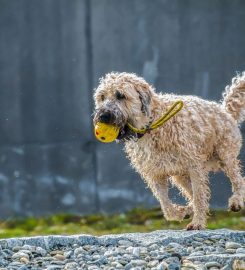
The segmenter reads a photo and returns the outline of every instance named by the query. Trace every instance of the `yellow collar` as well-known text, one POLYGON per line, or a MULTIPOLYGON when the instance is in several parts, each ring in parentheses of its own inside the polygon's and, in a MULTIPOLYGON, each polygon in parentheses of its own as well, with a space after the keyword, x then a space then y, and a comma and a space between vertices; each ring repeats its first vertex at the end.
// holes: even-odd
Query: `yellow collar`
POLYGON ((177 101, 169 108, 167 112, 163 114, 163 116, 157 120, 152 124, 148 127, 142 129, 138 129, 130 124, 131 123, 127 123, 127 125, 133 132, 141 134, 145 134, 147 131, 155 129, 161 126, 171 118, 177 114, 183 107, 184 105, 183 101, 179 100, 180 101, 177 101))

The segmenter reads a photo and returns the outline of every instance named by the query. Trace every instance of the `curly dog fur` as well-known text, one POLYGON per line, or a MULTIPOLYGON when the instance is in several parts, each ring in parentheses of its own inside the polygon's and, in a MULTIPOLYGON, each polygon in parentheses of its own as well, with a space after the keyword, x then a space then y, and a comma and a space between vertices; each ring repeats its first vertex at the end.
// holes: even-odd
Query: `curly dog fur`
POLYGON ((118 140, 125 142, 125 150, 132 165, 146 182, 161 205, 162 210, 166 219, 182 221, 186 216, 194 215, 187 229, 201 229, 205 228, 208 214, 210 193, 208 175, 209 171, 223 171, 230 179, 233 193, 229 200, 229 210, 238 211, 244 207, 245 193, 245 181, 241 174, 240 164, 238 157, 242 144, 242 136, 238 125, 245 119, 245 72, 233 78, 231 85, 226 87, 223 101, 219 103, 209 101, 193 96, 182 96, 171 94, 156 93, 153 87, 147 83, 144 79, 133 74, 125 73, 110 73, 100 80, 100 83, 94 94, 96 109, 93 123, 100 121, 117 125, 120 129, 118 140), (137 136, 128 130, 126 123, 128 122, 138 128, 146 127, 150 123, 160 118, 176 100, 182 100, 185 106, 181 111, 162 126, 145 134, 142 138, 136 138, 137 136), (178 187, 188 202, 187 206, 174 204, 168 196, 168 190, 169 180, 178 187))

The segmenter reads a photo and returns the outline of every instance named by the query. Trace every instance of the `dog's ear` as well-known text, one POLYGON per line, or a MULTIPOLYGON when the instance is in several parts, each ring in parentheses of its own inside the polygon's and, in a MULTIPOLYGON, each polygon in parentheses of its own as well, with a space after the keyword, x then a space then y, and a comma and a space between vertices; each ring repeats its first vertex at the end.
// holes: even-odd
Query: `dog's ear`
POLYGON ((149 107, 151 100, 151 96, 150 92, 146 91, 137 91, 139 95, 139 99, 140 99, 142 105, 141 108, 142 113, 146 115, 149 115, 149 107))

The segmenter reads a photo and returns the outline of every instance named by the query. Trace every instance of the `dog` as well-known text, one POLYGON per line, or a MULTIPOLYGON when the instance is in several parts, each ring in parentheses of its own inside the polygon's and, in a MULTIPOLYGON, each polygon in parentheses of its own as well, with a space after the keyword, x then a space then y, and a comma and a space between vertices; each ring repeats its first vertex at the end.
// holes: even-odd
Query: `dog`
POLYGON ((167 220, 174 220, 181 221, 185 218, 192 217, 192 221, 187 225, 187 230, 199 230, 205 228, 209 210, 210 190, 209 186, 208 173, 212 171, 223 171, 231 181, 232 187, 232 195, 229 200, 229 209, 236 212, 244 208, 245 192, 245 180, 242 176, 240 162, 238 157, 242 144, 242 137, 239 126, 245 119, 245 72, 234 77, 230 86, 227 86, 223 95, 223 100, 219 103, 205 100, 195 96, 180 96, 182 95, 156 93, 155 89, 142 78, 130 73, 120 73, 112 72, 101 78, 94 95, 95 105, 95 111, 93 120, 94 124, 101 122, 117 126, 120 130, 117 140, 123 142, 126 153, 132 165, 145 181, 159 202, 164 215, 167 220), (161 126, 155 129, 148 128, 152 123, 157 120, 178 100, 182 101, 184 106, 178 113, 161 126), (181 191, 187 201, 186 205, 173 204, 168 195, 169 180, 181 191), (140 134, 131 130, 128 123, 139 129, 146 128, 147 132, 140 134))

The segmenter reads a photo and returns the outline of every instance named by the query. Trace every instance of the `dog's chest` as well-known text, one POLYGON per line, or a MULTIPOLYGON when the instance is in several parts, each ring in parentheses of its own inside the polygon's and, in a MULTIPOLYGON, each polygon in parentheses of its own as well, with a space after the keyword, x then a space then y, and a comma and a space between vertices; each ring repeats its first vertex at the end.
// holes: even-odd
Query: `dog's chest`
POLYGON ((128 156, 132 164, 136 169, 139 173, 147 174, 148 172, 152 173, 153 169, 157 173, 171 175, 182 173, 186 170, 186 165, 184 161, 179 152, 173 145, 167 147, 163 147, 157 143, 151 142, 146 143, 142 142, 138 143, 131 142, 125 145, 125 149, 128 156))

